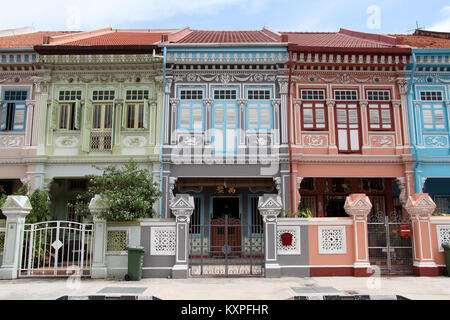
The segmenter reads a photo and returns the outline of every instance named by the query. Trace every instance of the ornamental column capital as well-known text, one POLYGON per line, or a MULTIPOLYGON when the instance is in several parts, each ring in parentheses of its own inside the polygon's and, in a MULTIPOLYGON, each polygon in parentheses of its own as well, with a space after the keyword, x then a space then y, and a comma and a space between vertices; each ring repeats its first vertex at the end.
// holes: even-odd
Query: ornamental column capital
POLYGON ((281 104, 281 100, 279 99, 273 99, 272 102, 273 107, 279 107, 281 104))
POLYGON ((406 78, 397 78, 396 81, 398 85, 399 89, 401 95, 406 95, 408 91, 408 82, 406 78))
POLYGON ((173 108, 177 106, 179 102, 179 99, 177 98, 170 98, 169 101, 170 104, 173 108))
POLYGON ((392 104, 394 108, 399 108, 401 105, 401 100, 392 100, 392 104))
POLYGON ((328 108, 333 108, 335 106, 336 100, 332 99, 327 99, 326 102, 328 108))
POLYGON ((369 100, 363 99, 359 101, 360 106, 365 108, 367 107, 369 102, 367 101, 369 100))
POLYGON ((288 92, 288 77, 286 76, 277 76, 277 78, 279 86, 280 94, 287 94, 288 92))
POLYGON ((213 99, 209 99, 210 98, 206 99, 203 99, 203 102, 206 107, 211 107, 213 102, 213 99))
POLYGON ((294 98, 293 101, 294 106, 299 107, 301 106, 302 102, 302 100, 297 98, 294 98))
POLYGON ((237 100, 239 107, 245 107, 247 104, 248 100, 246 99, 239 99, 237 100))

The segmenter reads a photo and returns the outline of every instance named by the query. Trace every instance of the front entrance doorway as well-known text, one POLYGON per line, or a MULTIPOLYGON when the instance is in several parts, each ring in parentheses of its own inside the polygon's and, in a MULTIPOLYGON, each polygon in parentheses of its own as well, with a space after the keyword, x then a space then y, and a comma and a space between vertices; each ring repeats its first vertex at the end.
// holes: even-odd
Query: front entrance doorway
POLYGON ((372 206, 372 210, 368 217, 368 240, 369 258, 371 266, 377 266, 382 274, 412 274, 413 255, 412 232, 412 227, 410 221, 402 221, 401 214, 395 210, 388 215, 386 214, 384 197, 371 197, 372 206))
MULTIPOLYGON (((211 197, 209 218, 205 217, 204 223, 193 221, 190 226, 190 251, 189 268, 190 276, 212 276, 219 277, 242 276, 264 276, 264 236, 259 220, 246 219, 242 211, 243 205, 243 196, 215 196, 211 197)), ((257 209, 252 200, 249 205, 252 212, 257 209)))

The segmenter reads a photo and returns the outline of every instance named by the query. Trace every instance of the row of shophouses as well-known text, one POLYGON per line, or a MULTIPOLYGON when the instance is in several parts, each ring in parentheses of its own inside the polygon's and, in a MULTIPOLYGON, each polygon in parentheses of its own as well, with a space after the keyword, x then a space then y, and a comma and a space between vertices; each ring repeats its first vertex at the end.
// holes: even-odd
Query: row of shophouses
MULTIPOLYGON (((348 210, 343 209, 350 194, 366 194, 372 206, 367 218, 371 262, 394 250, 370 243, 385 226, 404 223, 407 217, 407 204, 417 194, 428 193, 441 213, 450 213, 450 34, 418 30, 412 35, 386 35, 362 33, 345 29, 327 33, 277 32, 266 28, 256 31, 204 31, 187 28, 170 30, 115 30, 110 28, 84 32, 39 32, 25 28, 0 32, 0 185, 5 193, 12 194, 26 181, 34 188, 46 188, 51 192, 54 220, 77 221, 70 204, 86 187, 85 175, 100 173, 93 165, 123 164, 132 158, 152 172, 163 193, 161 201, 155 205, 161 221, 174 218, 169 206, 178 195, 190 194, 195 208, 190 219, 190 234, 201 234, 208 225, 209 240, 201 237, 190 240, 190 248, 199 247, 197 265, 203 270, 203 246, 212 246, 212 221, 227 216, 226 224, 240 223, 242 237, 235 241, 258 246, 262 240, 244 237, 261 233, 265 222, 260 215, 258 204, 261 195, 278 195, 282 207, 280 216, 295 224, 293 213, 309 211, 318 222, 313 232, 310 225, 285 226, 286 232, 275 232, 276 251, 286 260, 282 274, 342 274, 353 268, 352 262, 321 262, 321 253, 343 254, 344 247, 323 243, 323 251, 316 254, 318 268, 313 273, 311 233, 329 232, 329 242, 347 227, 348 210), (280 236, 288 233, 295 242, 284 248, 280 236), (320 229, 327 221, 338 223, 333 229, 320 229)), ((442 248, 430 250, 434 262, 414 257, 415 268, 443 270, 442 248)), ((437 242, 449 239, 450 225, 433 232, 437 242)), ((166 276, 167 270, 149 262, 147 274, 166 276)), ((404 264, 399 257, 390 256, 389 268, 404 264)), ((408 243, 406 251, 432 244, 408 243)), ((141 226, 141 238, 151 239, 141 226)))

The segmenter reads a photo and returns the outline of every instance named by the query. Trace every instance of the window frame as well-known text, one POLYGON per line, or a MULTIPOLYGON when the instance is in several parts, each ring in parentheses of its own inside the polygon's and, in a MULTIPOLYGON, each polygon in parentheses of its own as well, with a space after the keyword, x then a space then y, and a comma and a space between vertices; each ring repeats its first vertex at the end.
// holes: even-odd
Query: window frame
POLYGON ((445 104, 444 105, 444 101, 439 102, 437 101, 422 101, 420 110, 421 114, 422 130, 426 132, 433 132, 448 131, 448 123, 445 104), (436 121, 436 109, 442 110, 442 115, 443 119, 442 124, 438 124, 436 121), (430 110, 432 119, 431 123, 426 123, 425 120, 424 111, 428 111, 426 110, 430 110), (424 126, 432 126, 432 128, 428 128, 424 126), (441 125, 444 127, 437 127, 437 125, 441 125), (437 105, 441 106, 438 108, 435 106, 437 105))
POLYGON ((273 107, 272 103, 273 99, 273 92, 272 88, 263 87, 259 88, 255 88, 251 87, 245 89, 245 94, 247 101, 245 117, 245 127, 247 131, 268 131, 273 130, 274 125, 273 112, 273 107), (269 91, 269 99, 249 99, 249 91, 269 91), (257 126, 250 128, 249 109, 256 109, 257 115, 257 120, 256 122, 257 126), (269 110, 269 126, 265 128, 262 125, 261 118, 261 114, 262 110, 269 110), (249 107, 250 103, 256 104, 256 106, 249 107), (268 106, 264 106, 264 105, 268 103, 268 106))
POLYGON ((440 90, 419 90, 419 97, 420 101, 425 102, 444 102, 444 93, 440 90), (440 99, 432 99, 433 97, 431 96, 435 93, 438 94, 439 92, 440 96, 440 99), (429 93, 431 99, 423 99, 422 94, 426 94, 429 93))
POLYGON ((329 131, 328 116, 328 110, 326 104, 327 95, 326 88, 299 88, 299 96, 301 100, 301 106, 300 110, 301 122, 302 131, 329 131), (323 91, 323 95, 324 99, 322 100, 308 99, 303 99, 303 91, 323 91), (307 123, 312 125, 314 127, 305 127, 305 118, 304 109, 312 109, 312 123, 307 123), (317 123, 316 118, 317 120, 317 116, 316 109, 323 109, 324 117, 323 128, 318 128, 317 125, 322 123, 317 123), (311 104, 311 107, 305 107, 305 101, 307 104, 311 104), (317 107, 318 104, 323 104, 323 107, 317 107))
POLYGON ((76 107, 76 103, 70 102, 66 102, 62 103, 58 103, 58 123, 57 130, 62 130, 69 131, 76 130, 75 127, 75 113, 77 112, 76 107), (67 127, 65 128, 61 128, 61 121, 62 107, 67 105, 68 107, 69 105, 69 110, 67 114, 66 115, 66 119, 67 127))
POLYGON ((206 91, 204 87, 183 87, 178 89, 178 97, 179 103, 178 101, 177 116, 177 125, 176 123, 177 130, 186 131, 205 131, 205 109, 203 100, 205 99, 205 95, 206 91), (202 99, 181 99, 181 91, 202 91, 202 99), (201 113, 202 123, 201 128, 196 128, 194 125, 194 109, 200 109, 201 113), (181 127, 182 122, 181 117, 182 110, 184 110, 187 109, 189 113, 189 123, 188 127, 181 127), (194 104, 199 104, 200 102, 201 106, 194 106, 194 104), (188 106, 183 106, 183 104, 190 105, 188 106))
POLYGON ((357 154, 362 152, 362 126, 360 105, 358 100, 354 101, 342 101, 336 102, 334 107, 335 125, 335 130, 336 138, 338 153, 357 154), (346 126, 345 130, 347 131, 347 150, 340 149, 339 138, 339 130, 343 130, 343 128, 339 128, 338 115, 338 110, 343 108, 338 105, 345 105, 346 115, 346 126), (356 110, 357 117, 358 145, 358 150, 351 150, 351 136, 350 131, 353 129, 349 127, 351 125, 350 120, 349 111, 349 105, 353 105, 353 103, 357 107, 353 109, 356 110))
POLYGON ((1 102, 0 109, 0 131, 25 131, 26 127, 27 117, 27 113, 28 109, 27 107, 26 100, 28 99, 29 91, 28 89, 4 89, 2 96, 3 98, 1 102), (23 110, 23 121, 19 123, 16 123, 16 115, 19 110, 23 110), (10 95, 11 92, 15 92, 14 97, 7 97, 7 92, 10 95), (11 112, 13 113, 11 118, 7 115, 11 112), (10 107, 14 108, 13 111, 10 111, 10 107), (16 128, 16 126, 22 126, 22 128, 16 128), (19 91, 21 96, 16 95, 19 91), (4 119, 2 120, 1 118, 4 114, 4 119))
POLYGON ((76 131, 80 130, 81 123, 79 118, 77 122, 77 117, 80 117, 81 107, 81 101, 83 97, 83 90, 80 88, 73 89, 61 88, 57 90, 58 95, 57 116, 57 121, 56 130, 67 131, 76 131), (63 105, 71 105, 71 107, 66 121, 68 125, 68 128, 60 128, 61 118, 61 109, 63 105))
POLYGON ((146 105, 144 102, 138 101, 127 101, 125 105, 125 112, 126 116, 125 123, 125 128, 128 130, 145 130, 145 111, 146 105), (129 107, 133 105, 135 107, 134 114, 134 126, 132 127, 129 126, 129 114, 130 116, 129 107), (139 127, 140 121, 140 109, 142 106, 142 127, 139 127))
POLYGON ((359 100, 359 90, 357 89, 351 88, 353 89, 344 89, 334 88, 333 91, 333 97, 336 102, 338 102, 338 101, 343 103, 346 102, 358 102, 359 100), (356 92, 356 98, 354 99, 347 99, 347 96, 345 97, 346 99, 341 99, 343 100, 337 98, 336 93, 338 91, 352 91, 356 92))
POLYGON ((379 89, 369 88, 365 90, 365 92, 368 103, 367 108, 367 115, 368 131, 395 131, 394 115, 391 100, 392 102, 392 91, 389 89, 379 89), (369 92, 388 92, 388 100, 373 99, 369 99, 369 92), (383 123, 382 110, 389 110, 389 128, 383 128, 384 125, 387 125, 387 123, 383 123), (371 110, 376 110, 378 119, 379 120, 378 124, 371 121, 371 110), (387 105, 387 108, 383 108, 382 105, 387 105), (378 125, 380 128, 372 127, 378 125))

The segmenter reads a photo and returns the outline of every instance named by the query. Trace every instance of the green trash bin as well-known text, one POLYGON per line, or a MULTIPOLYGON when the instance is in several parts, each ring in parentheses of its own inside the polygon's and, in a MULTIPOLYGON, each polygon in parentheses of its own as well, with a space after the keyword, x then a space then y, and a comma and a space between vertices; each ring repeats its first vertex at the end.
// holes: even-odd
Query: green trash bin
POLYGON ((145 248, 143 247, 129 247, 127 248, 128 252, 128 273, 125 278, 125 280, 130 281, 128 280, 137 281, 141 280, 142 276, 143 256, 144 256, 145 248))
POLYGON ((445 243, 447 244, 442 244, 442 246, 444 249, 445 253, 445 257, 447 272, 447 276, 450 277, 450 243, 445 243))

